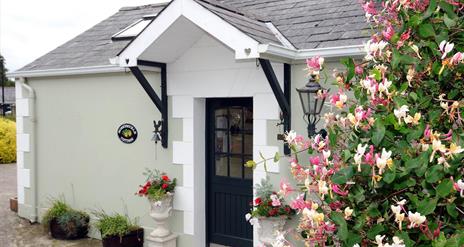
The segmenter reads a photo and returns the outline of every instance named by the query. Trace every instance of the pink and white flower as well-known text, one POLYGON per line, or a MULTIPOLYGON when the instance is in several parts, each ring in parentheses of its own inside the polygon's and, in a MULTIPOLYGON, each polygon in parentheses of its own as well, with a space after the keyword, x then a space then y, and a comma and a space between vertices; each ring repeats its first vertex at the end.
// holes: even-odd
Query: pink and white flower
POLYGON ((448 53, 452 51, 454 47, 454 44, 452 43, 450 43, 445 40, 444 40, 439 44, 439 48, 442 54, 442 55, 441 59, 445 59, 448 53))
POLYGON ((460 179, 454 184, 454 188, 459 192, 461 197, 464 197, 464 181, 461 179, 460 179))
POLYGON ((426 217, 421 215, 419 212, 413 213, 410 210, 408 213, 408 218, 410 222, 409 228, 413 228, 421 225, 426 221, 426 217))
POLYGON ((394 111, 394 115, 397 117, 399 125, 400 123, 401 125, 401 120, 405 118, 406 117, 408 112, 409 112, 409 107, 406 105, 402 105, 399 109, 395 109, 394 111))
POLYGON ((450 61, 451 64, 456 65, 460 63, 464 62, 464 53, 460 52, 458 52, 454 55, 453 56, 450 61))
POLYGON ((281 202, 278 196, 274 194, 273 193, 270 197, 270 198, 272 201, 272 206, 277 207, 277 206, 281 206, 281 202))

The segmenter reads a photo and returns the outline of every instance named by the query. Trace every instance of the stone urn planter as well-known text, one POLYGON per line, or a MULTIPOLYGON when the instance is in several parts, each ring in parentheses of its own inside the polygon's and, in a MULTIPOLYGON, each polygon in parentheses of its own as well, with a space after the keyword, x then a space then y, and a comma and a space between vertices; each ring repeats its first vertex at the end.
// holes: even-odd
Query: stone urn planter
POLYGON ((155 223, 155 228, 150 234, 151 237, 158 238, 163 238, 169 236, 171 232, 168 225, 168 219, 171 215, 172 211, 174 193, 170 193, 162 200, 158 201, 154 201, 150 200, 150 216, 154 219, 155 223))
POLYGON ((286 224, 287 218, 288 217, 262 217, 258 218, 258 235, 259 241, 260 241, 267 246, 272 246, 272 244, 276 239, 277 234, 276 236, 277 231, 283 231, 284 225, 286 224))

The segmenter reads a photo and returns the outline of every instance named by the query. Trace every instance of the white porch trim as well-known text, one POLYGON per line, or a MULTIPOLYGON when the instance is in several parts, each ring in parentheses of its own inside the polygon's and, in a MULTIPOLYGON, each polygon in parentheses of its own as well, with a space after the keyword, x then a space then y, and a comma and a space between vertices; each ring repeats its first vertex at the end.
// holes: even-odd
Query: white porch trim
POLYGON ((24 77, 28 78, 35 77, 61 76, 74 75, 93 74, 106 73, 121 72, 125 72, 127 69, 114 65, 106 65, 102 66, 90 66, 86 67, 66 68, 57 69, 41 70, 23 71, 19 71, 11 72, 7 73, 7 77, 12 78, 17 78, 24 77))
POLYGON ((150 45, 163 35, 168 28, 178 19, 183 16, 206 32, 214 37, 234 51, 236 59, 247 59, 259 57, 258 50, 259 43, 235 27, 219 17, 199 4, 192 0, 173 0, 162 12, 118 55, 117 64, 123 67, 137 66, 137 60, 150 45))

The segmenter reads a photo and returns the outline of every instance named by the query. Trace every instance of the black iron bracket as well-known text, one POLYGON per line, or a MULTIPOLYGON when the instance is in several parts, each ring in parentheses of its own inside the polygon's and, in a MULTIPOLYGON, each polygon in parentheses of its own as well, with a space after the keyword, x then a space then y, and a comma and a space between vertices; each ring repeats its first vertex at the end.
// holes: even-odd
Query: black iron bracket
POLYGON ((161 99, 156 92, 150 84, 138 66, 130 67, 129 68, 138 81, 160 112, 162 117, 161 122, 161 129, 160 131, 161 141, 163 148, 168 148, 168 109, 167 86, 167 77, 166 64, 164 63, 155 62, 142 60, 138 60, 138 65, 141 66, 153 67, 160 68, 161 72, 161 99))
MULTIPOLYGON (((291 127, 291 104, 290 106, 291 98, 291 64, 284 64, 284 89, 283 91, 276 76, 271 63, 269 60, 260 58, 259 62, 267 79, 282 112, 284 132, 290 131, 291 127)), ((290 150, 288 145, 284 145, 284 152, 286 155, 290 154, 290 150)))

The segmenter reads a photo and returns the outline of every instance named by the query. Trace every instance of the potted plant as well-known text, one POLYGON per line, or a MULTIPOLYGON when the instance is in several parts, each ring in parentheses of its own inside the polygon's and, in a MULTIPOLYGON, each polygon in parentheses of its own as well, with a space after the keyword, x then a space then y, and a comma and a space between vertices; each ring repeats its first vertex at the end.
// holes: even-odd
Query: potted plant
POLYGON ((276 241, 277 233, 282 232, 287 220, 293 215, 295 214, 295 210, 284 202, 283 195, 273 191, 272 186, 267 179, 263 179, 260 184, 255 185, 256 197, 253 202, 249 203, 252 205, 251 212, 246 215, 246 219, 253 225, 258 226, 258 237, 261 242, 266 245, 271 245, 276 241))
POLYGON ((43 217, 42 222, 53 238, 58 239, 69 240, 83 238, 87 236, 90 218, 88 214, 84 212, 73 209, 62 200, 57 199, 52 201, 52 207, 47 210, 43 217))
POLYGON ((144 173, 146 177, 146 181, 144 185, 140 185, 140 189, 136 194, 143 197, 147 197, 150 203, 151 208, 150 215, 155 221, 155 229, 149 235, 156 238, 162 238, 170 235, 171 233, 167 225, 167 220, 171 214, 172 207, 173 203, 174 192, 176 184, 176 180, 175 178, 171 180, 166 174, 159 171, 155 169, 155 170, 146 169, 144 173))
POLYGON ((144 239, 144 229, 139 226, 131 221, 127 216, 115 213, 116 214, 109 215, 102 211, 100 212, 96 212, 92 213, 98 218, 94 226, 100 231, 102 237, 102 241, 103 247, 143 247, 144 239))

